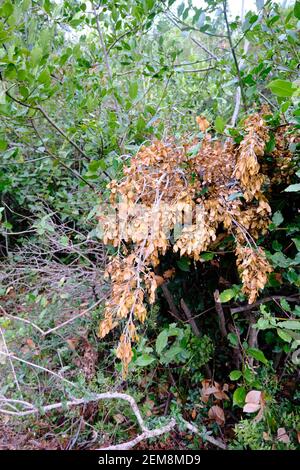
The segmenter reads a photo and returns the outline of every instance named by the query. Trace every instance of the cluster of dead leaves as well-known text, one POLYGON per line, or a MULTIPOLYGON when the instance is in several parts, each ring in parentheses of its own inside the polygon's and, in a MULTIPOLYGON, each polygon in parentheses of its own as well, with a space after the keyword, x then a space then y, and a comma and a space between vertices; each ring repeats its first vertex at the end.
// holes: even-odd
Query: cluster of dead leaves
MULTIPOLYGON (((225 400, 229 400, 229 396, 226 394, 229 388, 227 383, 222 386, 217 382, 206 379, 201 382, 202 386, 201 393, 201 399, 204 403, 208 402, 212 395, 216 400, 220 401, 225 400)), ((208 416, 210 420, 214 421, 218 424, 222 426, 225 424, 225 415, 223 409, 217 403, 209 408, 208 416)))
POLYGON ((248 297, 249 304, 253 303, 256 299, 260 289, 263 289, 268 279, 268 274, 272 272, 273 270, 266 258, 264 251, 258 247, 254 248, 238 244, 236 250, 238 271, 239 270, 242 281, 242 290, 248 297))
MULTIPOLYGON (((244 293, 249 297, 249 303, 253 303, 266 284, 268 275, 272 269, 261 249, 256 247, 255 240, 269 229, 271 209, 267 198, 271 180, 267 173, 269 161, 264 159, 265 146, 269 139, 269 130, 263 116, 269 111, 265 108, 260 112, 252 115, 245 121, 243 138, 239 145, 228 139, 224 142, 214 139, 209 132, 210 124, 204 116, 197 117, 197 123, 204 136, 201 142, 196 139, 191 143, 176 144, 174 140, 153 142, 149 147, 142 146, 139 152, 131 158, 129 166, 124 168, 124 177, 119 181, 113 180, 107 185, 110 192, 110 202, 119 217, 99 217, 103 231, 103 241, 118 248, 119 255, 112 260, 106 272, 112 283, 111 295, 107 301, 103 320, 100 325, 99 336, 104 337, 123 320, 127 320, 117 352, 126 371, 132 356, 131 343, 138 340, 135 321, 144 322, 147 313, 144 301, 154 302, 157 283, 152 269, 160 263, 160 259, 169 248, 196 261, 201 259, 201 253, 209 249, 216 239, 220 229, 233 236, 236 241, 237 264, 242 280, 244 293), (170 236, 182 221, 182 213, 188 210, 190 214, 189 221, 174 240, 170 236)), ((282 130, 275 137, 276 148, 272 152, 275 167, 286 169, 286 176, 291 172, 291 157, 282 141, 282 130)))

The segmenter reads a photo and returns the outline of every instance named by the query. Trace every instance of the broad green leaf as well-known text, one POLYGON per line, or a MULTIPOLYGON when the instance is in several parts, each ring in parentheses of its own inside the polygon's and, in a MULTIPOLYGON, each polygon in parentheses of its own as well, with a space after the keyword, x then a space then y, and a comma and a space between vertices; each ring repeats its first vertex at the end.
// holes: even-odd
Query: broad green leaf
POLYGON ((293 86, 292 82, 285 80, 277 79, 272 81, 266 86, 271 89, 272 93, 279 97, 288 97, 292 96, 295 90, 293 86))
POLYGON ((284 219, 280 211, 276 211, 278 212, 275 212, 272 218, 272 220, 273 224, 277 227, 278 226, 282 223, 284 219))
POLYGON ((260 330, 264 330, 270 328, 270 324, 269 321, 263 318, 261 318, 257 321, 256 328, 260 330))
POLYGON ((289 304, 286 300, 287 299, 284 298, 280 299, 280 304, 283 309, 288 312, 292 312, 291 308, 289 304))
POLYGON ((239 343, 237 335, 234 333, 229 333, 227 336, 227 337, 229 341, 233 347, 236 347, 238 344, 239 343))
POLYGON ((281 251, 277 252, 273 255, 270 255, 269 258, 271 261, 274 267, 288 268, 288 267, 292 265, 293 260, 292 260, 284 255, 281 251))
POLYGON ((40 61, 42 57, 43 52, 41 48, 42 47, 36 46, 32 49, 31 54, 31 61, 33 65, 37 65, 40 61))
POLYGON ((220 295, 220 301, 223 303, 225 303, 231 300, 235 295, 235 291, 232 289, 225 289, 220 295))
POLYGON ((277 331, 278 336, 284 341, 289 343, 291 342, 293 338, 285 331, 281 329, 278 328, 277 331))
POLYGON ((190 259, 183 257, 177 261, 177 265, 180 269, 181 270, 185 272, 189 272, 190 270, 190 259))
POLYGON ((11 2, 10 1, 6 1, 2 6, 2 12, 5 17, 7 17, 11 15, 13 13, 14 9, 14 8, 11 2))
POLYGON ((51 82, 51 78, 48 69, 44 69, 39 76, 38 79, 39 82, 45 84, 45 85, 49 85, 51 82))
POLYGON ((292 330, 300 330, 300 321, 294 320, 285 320, 287 321, 282 321, 277 323, 277 325, 278 327, 292 330))
POLYGON ((225 127, 225 123, 221 116, 217 116, 215 120, 215 121, 214 125, 216 130, 218 131, 216 132, 223 133, 225 127))
POLYGON ((136 359, 135 364, 136 365, 143 367, 149 365, 155 361, 155 357, 151 356, 148 354, 143 354, 136 359))
POLYGON ((298 238, 292 238, 292 240, 295 244, 298 251, 300 251, 300 237, 296 237, 298 238))
POLYGON ((248 348, 246 352, 249 355, 255 359, 265 364, 269 363, 265 356, 263 352, 259 349, 255 348, 248 348))
POLYGON ((239 379, 242 375, 242 372, 239 370, 234 370, 230 372, 229 376, 230 380, 235 381, 239 379))
POLYGON ((213 259, 215 255, 214 253, 210 252, 203 252, 205 253, 201 253, 201 259, 203 259, 205 261, 209 261, 213 259))
POLYGON ((129 86, 128 91, 130 98, 133 100, 137 97, 138 93, 138 83, 136 82, 131 82, 129 86))
POLYGON ((244 387, 238 387, 235 391, 233 395, 233 404, 239 406, 239 407, 243 407, 244 403, 245 403, 246 391, 244 387))
POLYGON ((168 332, 167 330, 163 330, 158 336, 156 340, 156 353, 160 355, 164 348, 167 346, 168 342, 168 332))
POLYGON ((298 0, 296 0, 294 7, 294 14, 297 19, 300 19, 300 1, 298 0))

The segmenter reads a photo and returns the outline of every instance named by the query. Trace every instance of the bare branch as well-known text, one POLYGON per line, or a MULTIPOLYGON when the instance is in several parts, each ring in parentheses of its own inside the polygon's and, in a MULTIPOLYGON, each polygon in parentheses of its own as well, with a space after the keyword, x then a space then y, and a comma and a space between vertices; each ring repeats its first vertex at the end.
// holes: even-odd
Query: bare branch
POLYGON ((156 437, 169 432, 175 427, 176 423, 175 419, 173 417, 168 424, 159 428, 152 430, 147 430, 133 439, 124 443, 110 446, 98 449, 99 450, 127 450, 132 448, 137 444, 142 441, 147 439, 156 437))
POLYGON ((226 451, 227 447, 224 443, 208 434, 206 433, 208 432, 201 432, 198 427, 193 424, 186 421, 184 421, 184 424, 188 430, 190 430, 192 433, 200 435, 202 438, 213 445, 214 445, 226 451))

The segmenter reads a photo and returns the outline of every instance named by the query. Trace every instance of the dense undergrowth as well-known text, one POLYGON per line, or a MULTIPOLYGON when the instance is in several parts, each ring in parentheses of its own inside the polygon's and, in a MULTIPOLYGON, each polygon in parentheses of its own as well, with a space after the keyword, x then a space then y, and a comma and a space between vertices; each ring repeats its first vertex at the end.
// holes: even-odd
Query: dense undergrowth
POLYGON ((299 62, 297 29, 300 16, 299 1, 281 7, 276 1, 257 2, 256 11, 235 11, 229 1, 206 1, 202 8, 192 2, 154 1, 63 2, 7 0, 0 5, 0 79, 0 197, 0 448, 94 449, 133 440, 139 433, 134 405, 108 395, 123 392, 134 398, 148 429, 161 429, 174 421, 167 433, 137 443, 139 448, 174 449, 214 448, 286 450, 299 448, 299 371, 300 349, 299 266, 300 237, 299 212, 299 62), (107 392, 105 400, 94 397, 107 392), (59 403, 55 410, 44 408, 59 403))

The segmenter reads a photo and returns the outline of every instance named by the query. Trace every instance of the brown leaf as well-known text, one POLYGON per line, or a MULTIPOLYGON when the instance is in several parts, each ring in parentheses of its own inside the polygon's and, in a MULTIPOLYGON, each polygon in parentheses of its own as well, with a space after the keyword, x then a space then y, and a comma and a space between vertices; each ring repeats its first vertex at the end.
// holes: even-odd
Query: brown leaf
POLYGON ((255 412, 259 410, 261 406, 260 404, 252 403, 248 403, 244 405, 243 410, 245 412, 251 413, 255 412))
POLYGON ((167 270, 163 273, 163 278, 165 279, 169 279, 173 277, 175 272, 175 270, 176 269, 172 268, 167 270))
POLYGON ((157 286, 157 287, 161 286, 165 281, 165 280, 162 276, 156 275, 155 274, 155 278, 157 286))
POLYGON ((220 425, 224 425, 225 423, 225 417, 223 409, 219 406, 217 405, 215 405, 211 407, 208 413, 208 415, 210 419, 215 421, 216 423, 220 425))
POLYGON ((262 397, 262 393, 261 391, 253 390, 247 393, 245 400, 246 403, 252 403, 259 404, 261 401, 262 397))
POLYGON ((290 443, 290 439, 285 429, 286 428, 278 428, 277 433, 277 440, 279 441, 287 444, 290 443))
POLYGON ((207 119, 203 116, 197 116, 196 119, 196 121, 198 125, 201 132, 205 132, 208 128, 210 125, 207 119))

